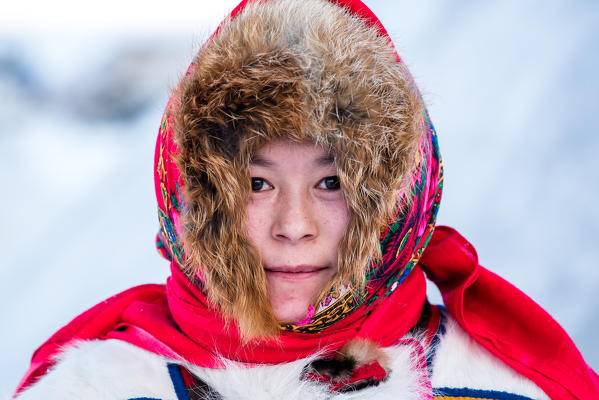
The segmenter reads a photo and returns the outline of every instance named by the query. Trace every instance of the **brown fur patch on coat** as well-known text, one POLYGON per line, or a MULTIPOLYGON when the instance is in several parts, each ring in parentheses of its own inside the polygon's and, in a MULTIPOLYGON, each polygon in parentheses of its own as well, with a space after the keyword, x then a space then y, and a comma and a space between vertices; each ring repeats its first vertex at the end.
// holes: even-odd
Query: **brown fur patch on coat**
POLYGON ((183 243, 190 268, 199 269, 204 277, 210 300, 236 321, 246 339, 277 334, 279 326, 270 306, 266 285, 266 277, 258 254, 244 235, 245 210, 251 188, 249 161, 253 152, 272 139, 283 138, 302 143, 315 142, 334 155, 339 177, 351 215, 347 229, 339 245, 338 271, 321 296, 333 287, 350 282, 361 288, 368 265, 380 257, 379 232, 395 214, 397 196, 405 191, 410 173, 415 167, 419 141, 423 131, 423 105, 407 68, 398 62, 390 43, 362 20, 326 0, 270 0, 250 3, 236 18, 226 20, 216 35, 200 50, 193 70, 183 78, 175 92, 175 130, 179 153, 176 158, 184 183, 183 243))
POLYGON ((313 373, 330 378, 334 382, 340 382, 350 379, 356 369, 371 363, 376 362, 384 369, 387 374, 391 371, 390 367, 391 363, 389 357, 379 345, 367 339, 352 339, 345 344, 342 348, 338 350, 333 359, 324 358, 315 360, 307 366, 305 373, 313 373))

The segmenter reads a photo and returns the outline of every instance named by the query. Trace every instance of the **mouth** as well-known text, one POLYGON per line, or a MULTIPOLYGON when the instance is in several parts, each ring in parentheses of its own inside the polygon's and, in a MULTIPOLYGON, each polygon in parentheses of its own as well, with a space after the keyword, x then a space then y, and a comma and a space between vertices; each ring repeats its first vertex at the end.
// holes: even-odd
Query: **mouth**
POLYGON ((268 276, 277 278, 290 279, 292 280, 297 279, 307 279, 318 275, 324 271, 328 269, 328 267, 317 266, 311 265, 304 265, 288 266, 265 266, 264 269, 268 276))

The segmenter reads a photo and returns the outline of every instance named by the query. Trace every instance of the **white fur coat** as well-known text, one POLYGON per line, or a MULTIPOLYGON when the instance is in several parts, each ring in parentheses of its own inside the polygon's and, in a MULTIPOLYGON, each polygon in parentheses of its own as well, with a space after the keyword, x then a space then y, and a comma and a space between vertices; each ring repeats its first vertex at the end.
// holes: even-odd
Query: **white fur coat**
MULTIPOLYGON (((303 369, 311 360, 303 359, 285 364, 246 368, 232 362, 226 369, 212 370, 190 365, 184 365, 188 370, 206 382, 225 399, 391 399, 395 400, 422 399, 431 399, 431 388, 465 388, 497 391, 520 395, 532 399, 548 399, 544 392, 529 380, 519 375, 471 339, 449 316, 445 332, 436 348, 430 378, 426 368, 419 368, 413 355, 418 353, 419 341, 409 338, 402 344, 385 349, 392 361, 390 377, 380 385, 348 393, 331 394, 325 384, 299 379, 303 369)), ((42 379, 16 397, 22 400, 119 399, 180 400, 187 397, 178 397, 167 364, 178 362, 154 354, 119 340, 96 340, 80 342, 68 348, 59 356, 57 364, 42 379)))

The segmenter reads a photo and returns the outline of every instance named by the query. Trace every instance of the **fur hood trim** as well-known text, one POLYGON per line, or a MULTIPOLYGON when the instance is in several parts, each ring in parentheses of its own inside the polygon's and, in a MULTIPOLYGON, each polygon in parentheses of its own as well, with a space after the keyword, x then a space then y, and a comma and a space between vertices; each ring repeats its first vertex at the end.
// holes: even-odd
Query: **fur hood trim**
POLYGON ((253 152, 269 141, 282 138, 300 143, 311 142, 321 145, 333 155, 350 213, 350 221, 339 246, 338 271, 322 294, 351 282, 355 290, 363 287, 369 266, 381 257, 380 234, 397 215, 400 204, 409 204, 412 174, 419 162, 418 150, 426 131, 421 98, 405 65, 399 61, 388 37, 381 34, 379 27, 327 0, 271 0, 249 2, 232 18, 227 18, 215 34, 203 47, 175 91, 167 112, 171 113, 177 146, 175 160, 181 175, 185 211, 180 229, 183 243, 184 266, 192 277, 200 276, 210 300, 235 319, 244 335, 250 337, 275 333, 279 328, 268 299, 265 276, 259 256, 244 235, 245 208, 250 191, 249 164, 253 152))

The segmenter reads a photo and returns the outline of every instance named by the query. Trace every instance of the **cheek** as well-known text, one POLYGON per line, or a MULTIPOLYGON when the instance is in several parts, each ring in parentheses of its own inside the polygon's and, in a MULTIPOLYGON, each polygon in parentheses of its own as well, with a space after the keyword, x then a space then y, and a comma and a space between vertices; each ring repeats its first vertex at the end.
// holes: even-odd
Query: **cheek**
POLYGON ((328 204, 322 209, 321 216, 322 225, 326 233, 329 242, 334 245, 336 253, 338 244, 346 230, 349 220, 349 212, 345 200, 328 204))
POLYGON ((258 248, 261 242, 260 238, 263 238, 268 226, 268 215, 264 207, 261 207, 250 200, 246 210, 245 223, 245 232, 246 236, 250 242, 258 248))

